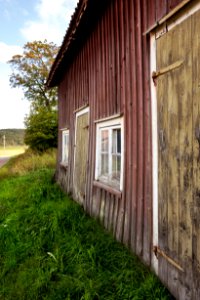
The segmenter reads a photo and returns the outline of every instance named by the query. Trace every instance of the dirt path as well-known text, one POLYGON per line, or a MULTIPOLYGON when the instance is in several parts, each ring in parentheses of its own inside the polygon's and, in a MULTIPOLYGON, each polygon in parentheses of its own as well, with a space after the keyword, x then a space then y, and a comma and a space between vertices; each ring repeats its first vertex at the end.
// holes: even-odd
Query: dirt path
POLYGON ((0 157, 0 168, 11 158, 8 157, 0 157))

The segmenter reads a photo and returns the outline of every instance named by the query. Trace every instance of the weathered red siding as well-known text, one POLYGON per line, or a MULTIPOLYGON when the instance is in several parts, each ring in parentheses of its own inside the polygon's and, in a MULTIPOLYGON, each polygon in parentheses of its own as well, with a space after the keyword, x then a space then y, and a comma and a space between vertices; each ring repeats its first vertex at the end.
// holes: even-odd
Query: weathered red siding
MULTIPOLYGON (((111 1, 108 8, 100 19, 96 27, 82 46, 59 86, 60 104, 60 123, 59 128, 70 127, 71 141, 71 153, 73 153, 74 135, 74 111, 88 103, 90 110, 90 137, 87 196, 85 206, 90 213, 100 217, 105 226, 113 231, 117 239, 121 240, 128 245, 149 264, 151 259, 151 162, 151 133, 150 122, 149 79, 149 40, 141 35, 147 26, 145 18, 142 14, 144 3, 125 0, 111 1), (95 160, 95 125, 93 121, 116 114, 119 113, 124 114, 125 130, 125 163, 124 188, 121 196, 116 196, 111 193, 93 185, 95 160)), ((71 159, 67 172, 63 168, 61 172, 65 172, 67 179, 67 191, 72 192, 73 188, 72 176, 73 172, 73 159, 71 159)), ((66 186, 66 179, 62 174, 61 178, 65 181, 64 185, 66 186)))
MULTIPOLYGON (((85 39, 67 70, 59 86, 59 128, 70 128, 70 162, 67 170, 59 168, 59 178, 67 192, 73 192, 73 175, 74 111, 88 104, 90 108, 90 144, 89 151, 87 197, 84 206, 90 214, 100 217, 106 228, 112 230, 117 239, 130 246, 146 263, 150 264, 152 251, 152 200, 151 167, 151 134, 149 80, 149 51, 150 47, 148 37, 142 34, 180 1, 165 1, 114 0, 109 2, 107 8, 90 34, 85 39), (125 130, 125 161, 124 188, 121 196, 116 196, 111 193, 93 185, 95 162, 95 126, 94 121, 102 118, 111 116, 118 113, 124 114, 125 130)), ((57 160, 60 161, 61 151, 57 160)), ((59 146, 62 141, 59 136, 59 146)))
MULTIPOLYGON (((59 128, 70 128, 70 159, 68 169, 63 168, 59 164, 61 157, 61 131, 59 135, 58 174, 58 179, 67 192, 73 193, 73 182, 75 111, 80 108, 88 105, 90 109, 89 144, 89 156, 87 170, 87 187, 84 207, 91 215, 99 217, 104 226, 111 231, 116 238, 127 245, 149 265, 151 264, 152 248, 152 182, 151 147, 151 119, 150 90, 150 73, 149 60, 150 51, 149 36, 142 34, 150 28, 173 8, 182 1, 168 0, 112 0, 107 2, 106 8, 98 18, 97 22, 92 24, 92 30, 89 30, 87 35, 83 32, 84 37, 79 44, 73 56, 70 52, 70 61, 60 67, 64 73, 62 80, 56 79, 59 84, 59 128), (93 184, 95 167, 95 154, 96 136, 95 121, 116 114, 123 114, 125 127, 124 172, 124 185, 122 193, 115 193, 93 184)), ((93 2, 89 0, 88 6, 93 2)), ((88 26, 91 25, 88 20, 88 26)))

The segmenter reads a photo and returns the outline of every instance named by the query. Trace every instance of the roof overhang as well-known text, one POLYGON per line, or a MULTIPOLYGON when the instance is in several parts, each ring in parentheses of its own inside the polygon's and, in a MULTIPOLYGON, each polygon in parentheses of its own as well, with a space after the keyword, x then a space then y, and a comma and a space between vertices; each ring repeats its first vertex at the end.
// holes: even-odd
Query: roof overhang
POLYGON ((73 60, 80 47, 84 42, 91 31, 93 30, 94 26, 102 12, 105 7, 110 1, 106 0, 79 0, 78 4, 72 17, 68 28, 64 37, 63 42, 58 53, 52 66, 46 83, 46 87, 49 88, 56 86, 58 86, 61 80, 66 69, 73 60))

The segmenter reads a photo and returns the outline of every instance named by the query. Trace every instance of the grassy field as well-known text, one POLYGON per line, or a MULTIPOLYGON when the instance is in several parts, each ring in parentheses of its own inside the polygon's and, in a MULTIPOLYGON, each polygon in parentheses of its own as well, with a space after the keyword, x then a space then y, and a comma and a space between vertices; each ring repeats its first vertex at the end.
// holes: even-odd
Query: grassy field
POLYGON ((124 247, 113 239, 97 222, 84 213, 83 209, 64 194, 52 180, 55 163, 55 152, 50 152, 43 155, 35 155, 30 152, 16 158, 12 158, 8 164, 0 170, 0 296, 0 300, 94 300, 100 299, 109 300, 144 299, 148 300, 155 299, 173 299, 157 278, 134 256, 124 247))
POLYGON ((24 153, 26 148, 28 147, 25 146, 8 146, 10 147, 6 147, 5 149, 2 147, 0 147, 0 157, 10 157, 18 155, 24 153))

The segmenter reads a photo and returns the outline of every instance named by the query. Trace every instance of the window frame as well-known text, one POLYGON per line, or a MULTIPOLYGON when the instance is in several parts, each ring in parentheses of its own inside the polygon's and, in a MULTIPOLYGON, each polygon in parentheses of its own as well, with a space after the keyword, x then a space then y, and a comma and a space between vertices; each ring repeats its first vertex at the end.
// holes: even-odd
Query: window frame
POLYGON ((65 129, 61 129, 62 135, 62 145, 61 160, 61 165, 67 167, 69 163, 69 129, 63 128, 65 129), (65 145, 65 136, 68 136, 68 145, 65 145), (68 159, 64 160, 65 154, 65 150, 67 150, 67 158, 68 159))
MULTIPOLYGON (((122 191, 123 187, 123 180, 124 158, 124 128, 123 117, 116 117, 118 118, 113 118, 97 122, 96 125, 96 150, 95 171, 95 180, 109 187, 111 187, 117 190, 122 191), (119 186, 116 186, 113 179, 109 180, 109 176, 103 180, 103 178, 101 175, 102 162, 101 155, 102 154, 101 147, 101 134, 103 130, 108 130, 108 164, 109 174, 112 174, 112 159, 113 155, 112 150, 113 140, 112 131, 115 129, 120 129, 121 131, 121 153, 120 166, 121 164, 120 173, 119 186)), ((117 156, 118 154, 119 153, 114 154, 117 156)))

